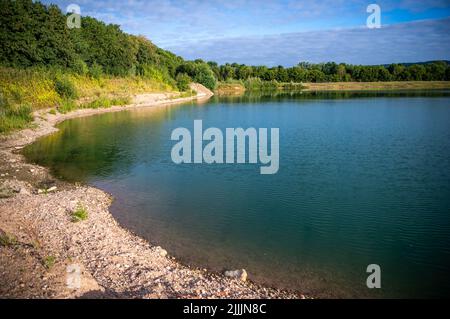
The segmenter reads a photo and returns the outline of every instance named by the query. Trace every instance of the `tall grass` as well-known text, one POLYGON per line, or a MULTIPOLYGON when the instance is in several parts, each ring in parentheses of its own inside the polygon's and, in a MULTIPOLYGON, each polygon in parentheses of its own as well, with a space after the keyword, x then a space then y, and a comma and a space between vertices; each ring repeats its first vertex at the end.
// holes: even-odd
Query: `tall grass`
POLYGON ((101 74, 78 74, 55 68, 35 68, 21 69, 0 67, 0 133, 7 133, 14 130, 25 128, 33 119, 33 111, 45 108, 54 108, 63 114, 79 108, 97 108, 128 104, 131 102, 130 95, 143 93, 175 91, 176 84, 169 83, 166 75, 156 70, 149 70, 142 76, 114 77, 101 74))

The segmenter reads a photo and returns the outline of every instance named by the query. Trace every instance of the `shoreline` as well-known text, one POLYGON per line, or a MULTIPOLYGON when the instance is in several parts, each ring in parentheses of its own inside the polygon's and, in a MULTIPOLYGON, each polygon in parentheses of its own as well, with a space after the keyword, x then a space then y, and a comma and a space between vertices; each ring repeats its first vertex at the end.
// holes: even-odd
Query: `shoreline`
MULTIPOLYGON (((381 91, 402 90, 407 91, 430 90, 441 90, 450 89, 450 81, 391 81, 389 82, 332 82, 312 83, 308 82, 302 83, 295 83, 303 86, 303 88, 299 91, 308 92, 322 92, 334 91, 338 92, 357 91, 367 92, 376 91, 381 91)), ((252 92, 252 90, 247 90, 242 83, 231 83, 221 82, 215 92, 219 95, 230 96, 237 96, 242 95, 246 92, 252 92)), ((280 83, 282 84, 289 85, 289 83, 280 83)), ((282 92, 284 90, 274 90, 282 92)))
POLYGON ((398 90, 433 90, 450 89, 450 81, 390 81, 386 82, 337 82, 315 83, 303 83, 304 91, 357 91, 398 90))
POLYGON ((118 224, 109 211, 113 198, 105 192, 93 187, 65 182, 54 177, 47 168, 28 163, 20 152, 23 147, 44 136, 58 131, 55 125, 69 119, 104 113, 147 107, 164 106, 198 100, 208 99, 214 94, 202 86, 192 84, 198 95, 185 98, 174 98, 173 94, 151 94, 135 97, 135 101, 141 101, 135 104, 104 109, 83 109, 64 114, 51 115, 45 110, 35 111, 34 127, 15 132, 1 138, 0 154, 1 192, 11 196, 0 195, 0 234, 2 241, 0 247, 0 298, 236 298, 306 298, 300 294, 261 286, 246 280, 241 271, 231 272, 231 277, 201 269, 190 268, 178 262, 162 248, 154 246, 118 224), (75 223, 71 219, 71 215, 80 203, 88 212, 88 219, 75 223), (70 283, 78 284, 74 288, 70 283), (72 278, 79 278, 72 283, 72 278))

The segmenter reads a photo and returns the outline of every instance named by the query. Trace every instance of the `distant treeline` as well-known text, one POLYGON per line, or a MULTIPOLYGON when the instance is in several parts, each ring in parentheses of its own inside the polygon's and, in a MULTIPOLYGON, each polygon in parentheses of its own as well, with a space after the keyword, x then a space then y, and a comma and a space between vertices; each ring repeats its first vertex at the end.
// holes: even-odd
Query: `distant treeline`
POLYGON ((214 62, 206 62, 201 60, 187 61, 180 57, 155 45, 143 36, 136 36, 124 33, 118 25, 108 24, 90 17, 82 17, 81 28, 69 29, 66 24, 67 16, 55 5, 46 5, 30 0, 0 0, 0 65, 23 68, 40 66, 60 68, 83 75, 89 75, 93 77, 110 76, 134 76, 154 78, 180 90, 187 90, 190 81, 195 81, 203 84, 210 89, 214 89, 217 81, 231 81, 235 80, 246 81, 249 87, 256 86, 260 87, 267 83, 333 82, 344 81, 358 81, 362 82, 383 81, 433 81, 450 80, 450 68, 446 62, 438 62, 409 65, 393 64, 389 66, 366 66, 330 63, 316 64, 302 63, 290 68, 279 67, 253 66, 234 64, 219 65, 214 62))
POLYGON ((423 64, 412 64, 408 65, 400 64, 392 64, 388 66, 373 66, 351 65, 342 63, 338 64, 333 62, 314 64, 303 62, 293 67, 285 68, 281 66, 269 68, 265 66, 250 66, 239 64, 231 64, 219 65, 214 62, 208 62, 216 77, 220 81, 240 80, 247 81, 250 79, 259 79, 263 81, 276 81, 281 83, 292 82, 296 83, 303 82, 366 82, 389 81, 446 81, 450 80, 450 65, 444 61, 439 61, 423 64))

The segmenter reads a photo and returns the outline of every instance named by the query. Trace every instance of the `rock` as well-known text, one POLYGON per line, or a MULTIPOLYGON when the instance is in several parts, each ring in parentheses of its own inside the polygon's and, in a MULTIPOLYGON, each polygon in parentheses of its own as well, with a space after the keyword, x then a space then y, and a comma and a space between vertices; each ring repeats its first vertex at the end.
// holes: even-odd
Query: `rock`
POLYGON ((53 192, 57 190, 57 187, 55 186, 50 187, 47 191, 48 192, 53 192))
POLYGON ((26 188, 22 187, 21 189, 20 187, 19 194, 26 195, 30 195, 30 193, 26 188))
POLYGON ((157 246, 159 247, 156 247, 156 249, 158 253, 161 257, 166 257, 168 253, 166 250, 161 247, 157 246))
POLYGON ((239 270, 235 270, 225 271, 224 275, 227 277, 232 278, 238 279, 245 282, 247 279, 248 274, 247 273, 245 269, 241 269, 239 270))

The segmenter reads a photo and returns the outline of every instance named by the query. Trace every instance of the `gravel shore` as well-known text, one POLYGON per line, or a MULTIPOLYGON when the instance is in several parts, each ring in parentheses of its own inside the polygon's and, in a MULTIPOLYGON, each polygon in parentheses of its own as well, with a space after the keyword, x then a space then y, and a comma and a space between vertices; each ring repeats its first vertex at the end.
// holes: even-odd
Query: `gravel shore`
POLYGON ((237 275, 235 279, 201 269, 193 269, 178 263, 164 248, 154 246, 118 225, 108 210, 112 200, 111 196, 100 190, 92 187, 67 183, 54 178, 46 168, 27 163, 20 153, 21 149, 38 138, 56 131, 55 124, 71 118, 141 107, 154 107, 211 97, 212 93, 201 85, 194 85, 198 96, 187 98, 178 98, 172 94, 151 94, 135 97, 135 104, 124 107, 113 107, 108 109, 80 110, 65 114, 52 115, 45 110, 36 112, 33 128, 20 131, 0 139, 0 298, 305 298, 300 294, 263 287, 245 280, 247 275, 240 271, 228 273, 237 275), (82 206, 88 213, 88 218, 74 223, 73 215, 82 206))

